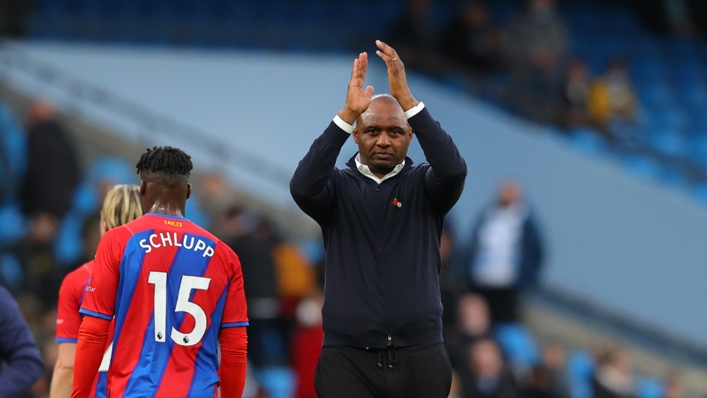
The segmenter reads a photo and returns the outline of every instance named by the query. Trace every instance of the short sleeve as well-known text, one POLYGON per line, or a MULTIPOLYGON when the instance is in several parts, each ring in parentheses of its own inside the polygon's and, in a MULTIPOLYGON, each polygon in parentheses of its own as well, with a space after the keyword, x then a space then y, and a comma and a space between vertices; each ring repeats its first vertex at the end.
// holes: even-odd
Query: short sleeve
POLYGON ((116 234, 110 234, 111 230, 101 241, 97 251, 93 273, 86 287, 83 304, 79 313, 95 317, 111 321, 114 315, 117 289, 119 281, 119 270, 122 254, 122 250, 116 238, 116 234))
POLYGON ((79 312, 81 299, 84 288, 86 284, 86 280, 81 280, 72 273, 68 275, 63 281, 60 288, 59 293, 56 326, 56 342, 61 343, 76 343, 78 340, 78 333, 81 323, 82 318, 79 312))
POLYGON ((233 267, 233 272, 227 287, 227 293, 221 327, 223 328, 248 326, 247 307, 245 296, 241 266, 240 262, 236 254, 231 251, 229 252, 231 266, 233 267))

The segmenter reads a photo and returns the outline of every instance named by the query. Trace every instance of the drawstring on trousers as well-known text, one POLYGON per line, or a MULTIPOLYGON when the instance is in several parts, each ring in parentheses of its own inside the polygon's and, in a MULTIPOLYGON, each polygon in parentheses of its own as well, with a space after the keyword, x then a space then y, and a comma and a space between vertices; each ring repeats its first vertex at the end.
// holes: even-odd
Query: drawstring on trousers
POLYGON ((378 361, 376 365, 379 369, 383 367, 383 352, 386 351, 388 358, 388 368, 393 369, 393 364, 397 363, 398 357, 397 352, 393 346, 389 346, 382 350, 378 350, 378 361))

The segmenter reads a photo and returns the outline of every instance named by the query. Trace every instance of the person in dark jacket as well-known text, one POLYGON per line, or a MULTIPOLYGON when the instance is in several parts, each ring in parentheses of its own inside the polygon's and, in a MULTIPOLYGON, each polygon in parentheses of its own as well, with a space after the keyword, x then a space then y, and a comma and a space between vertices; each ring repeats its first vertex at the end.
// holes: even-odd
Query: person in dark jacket
POLYGON ((0 374, 0 398, 11 398, 18 397, 31 388, 34 383, 42 377, 44 370, 44 366, 36 343, 33 338, 28 326, 23 317, 16 302, 5 288, 0 287, 0 362, 9 365, 0 374))
POLYGON ((374 88, 363 86, 369 58, 363 53, 355 60, 345 105, 298 165, 290 184, 292 196, 301 209, 321 225, 326 253, 325 289, 322 313, 324 339, 314 384, 320 398, 356 398, 403 396, 409 398, 446 398, 451 385, 451 368, 443 346, 439 273, 441 264, 440 241, 445 216, 461 195, 467 171, 466 164, 451 138, 432 117, 423 104, 414 98, 408 86, 403 64, 395 50, 381 41, 377 41, 377 54, 387 66, 391 95, 372 96, 374 88), (350 134, 360 149, 349 161, 345 169, 335 168, 336 159, 350 134), (414 131, 429 162, 414 166, 406 156, 414 131))
POLYGON ((522 198, 522 190, 516 182, 508 180, 501 184, 497 200, 488 209, 484 210, 476 223, 468 253, 466 274, 470 289, 484 297, 489 305, 493 324, 519 322, 518 312, 520 296, 524 290, 534 287, 538 284, 539 274, 543 259, 543 243, 529 206, 522 198))
POLYGON ((22 210, 26 216, 33 217, 41 213, 47 213, 59 220, 71 209, 74 191, 80 180, 80 166, 74 145, 69 135, 55 119, 55 111, 51 104, 43 101, 37 101, 32 106, 27 116, 27 167, 21 192, 22 210))

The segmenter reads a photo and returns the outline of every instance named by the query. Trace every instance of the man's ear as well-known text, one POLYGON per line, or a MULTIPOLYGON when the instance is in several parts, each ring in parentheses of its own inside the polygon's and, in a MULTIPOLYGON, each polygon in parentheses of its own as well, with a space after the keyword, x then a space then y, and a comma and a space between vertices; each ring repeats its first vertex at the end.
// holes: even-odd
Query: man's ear
POLYGON ((141 180, 140 183, 140 188, 139 192, 141 197, 144 197, 146 194, 147 183, 145 180, 141 180))
POLYGON ((191 195, 192 191, 192 186, 189 182, 189 184, 187 184, 187 194, 186 198, 189 199, 191 195))
POLYGON ((355 127, 352 133, 353 139, 354 137, 354 141, 357 145, 358 141, 358 129, 356 128, 355 127))

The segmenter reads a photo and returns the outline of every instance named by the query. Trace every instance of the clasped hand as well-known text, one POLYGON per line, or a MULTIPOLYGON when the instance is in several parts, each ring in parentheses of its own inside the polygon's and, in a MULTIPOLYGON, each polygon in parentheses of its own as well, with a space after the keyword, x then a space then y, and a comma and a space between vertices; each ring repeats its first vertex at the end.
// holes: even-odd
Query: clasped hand
MULTIPOLYGON (((368 53, 362 52, 354 62, 348 89, 345 106, 338 114, 343 120, 352 125, 360 115, 367 109, 370 104, 374 89, 372 86, 364 86, 365 77, 368 65, 368 53)), ((385 62, 387 67, 390 90, 390 94, 398 101, 404 111, 411 109, 418 103, 413 96, 408 86, 404 65, 402 61, 395 50, 384 42, 377 40, 376 43, 378 49, 375 53, 385 62)))

